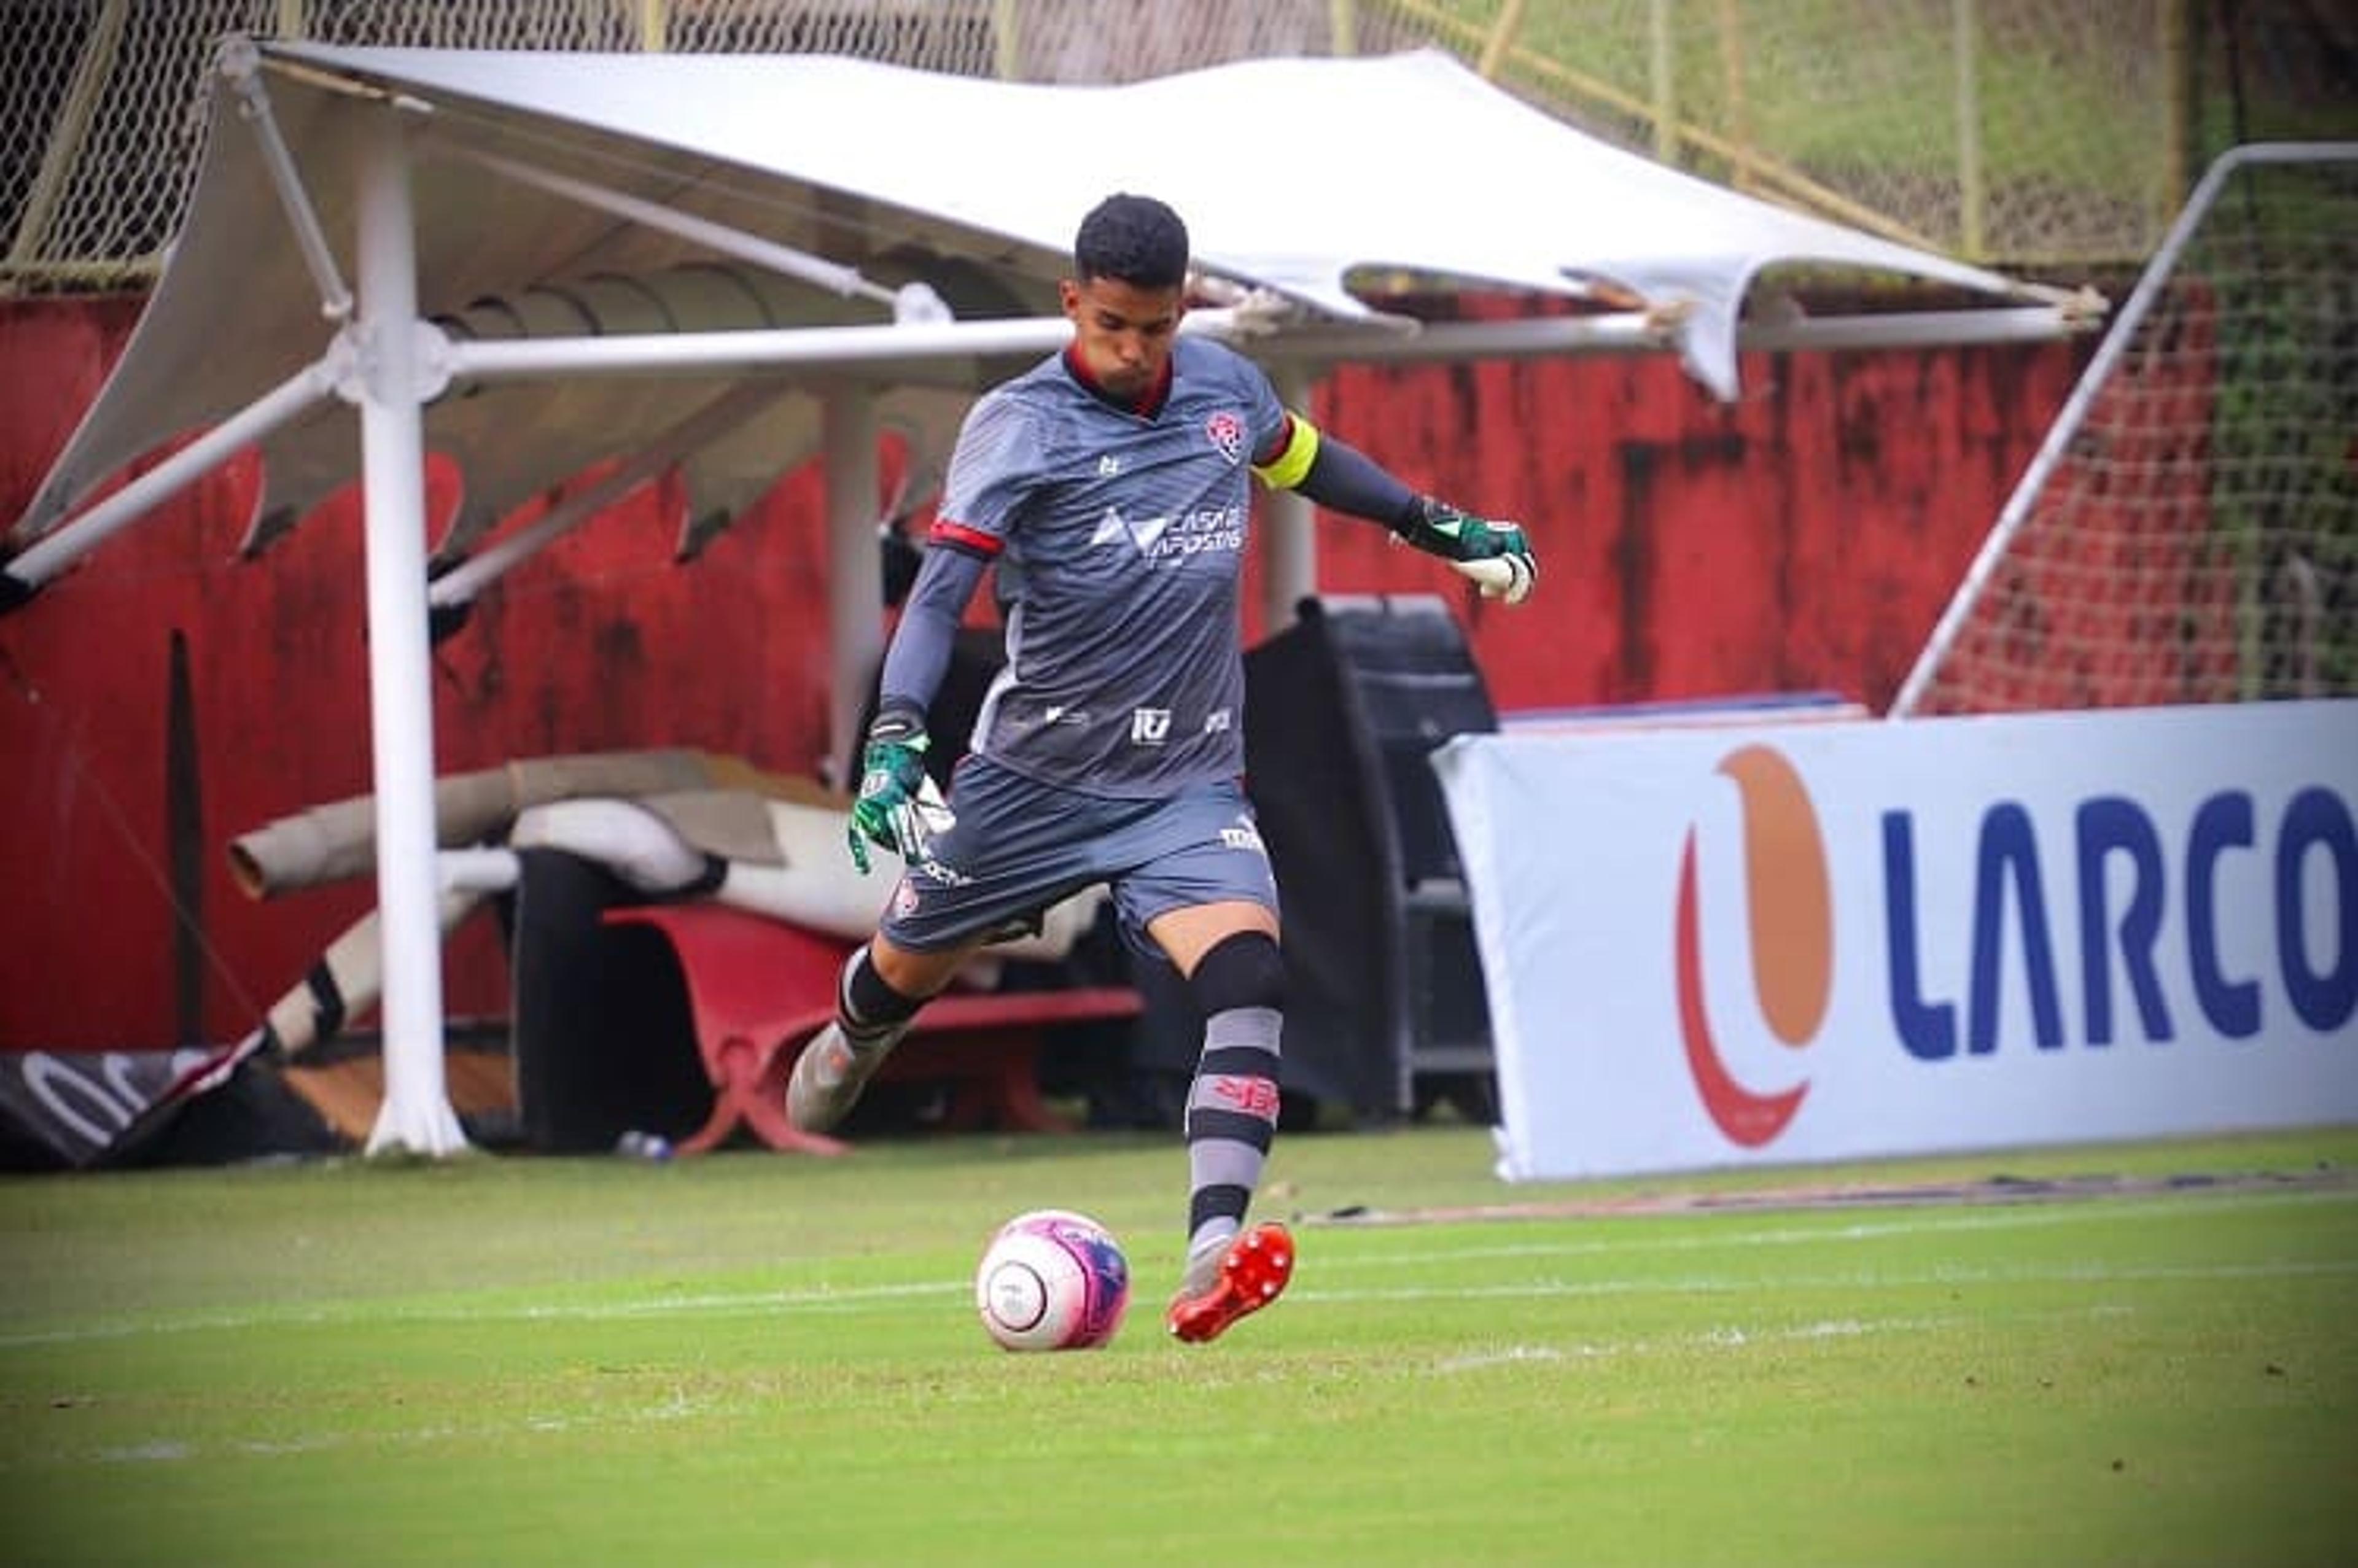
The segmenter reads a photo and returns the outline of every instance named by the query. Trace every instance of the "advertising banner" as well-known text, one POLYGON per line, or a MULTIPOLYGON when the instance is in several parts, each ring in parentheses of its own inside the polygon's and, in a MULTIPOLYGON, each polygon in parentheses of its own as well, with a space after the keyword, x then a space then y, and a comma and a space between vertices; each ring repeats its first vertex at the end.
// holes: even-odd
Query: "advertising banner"
POLYGON ((1500 1098, 1502 1176, 1557 1179, 2358 1121, 2358 702, 2332 701, 1602 734, 1462 736, 1434 754, 1468 883, 1493 1023, 1500 1098))
POLYGON ((257 1043, 250 1041, 234 1047, 101 1053, 0 1052, 0 1168, 83 1168, 120 1160, 164 1125, 189 1100, 221 1086, 257 1043))

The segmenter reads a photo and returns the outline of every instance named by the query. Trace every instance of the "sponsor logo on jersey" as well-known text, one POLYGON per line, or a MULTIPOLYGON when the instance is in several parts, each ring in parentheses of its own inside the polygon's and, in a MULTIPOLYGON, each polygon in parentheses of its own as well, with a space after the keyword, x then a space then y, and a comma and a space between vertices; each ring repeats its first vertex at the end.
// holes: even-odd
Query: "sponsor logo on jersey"
POLYGON ((1121 460, 1118 456, 1108 454, 1102 456, 1098 460, 1097 473, 1099 478, 1118 477, 1121 472, 1123 466, 1121 460))
POLYGON ((1125 517, 1118 508, 1109 508, 1096 525, 1089 541, 1093 546, 1128 540, 1142 554, 1151 558, 1172 520, 1167 516, 1153 517, 1134 522, 1125 517))
POLYGON ((1212 414, 1206 422, 1206 435, 1214 448, 1231 467, 1242 462, 1245 453, 1245 429, 1242 420, 1232 411, 1221 410, 1212 414))
POLYGON ((1151 566, 1177 564, 1201 554, 1239 552, 1245 546, 1244 511, 1238 506, 1199 508, 1177 516, 1163 515, 1132 521, 1115 508, 1109 508, 1098 521, 1089 539, 1092 547, 1130 541, 1151 566))
POLYGON ((1206 717, 1202 731, 1206 734, 1227 733, 1232 727, 1233 721, 1232 710, 1227 708, 1222 708, 1214 710, 1206 717))
POLYGON ((1219 836, 1224 846, 1230 849, 1248 851, 1266 857, 1265 845, 1254 823, 1248 817, 1239 817, 1237 825, 1222 828, 1219 836))
POLYGON ((1131 742, 1136 745, 1161 746, 1168 743, 1173 715, 1169 708, 1141 708, 1133 709, 1130 734, 1131 742))

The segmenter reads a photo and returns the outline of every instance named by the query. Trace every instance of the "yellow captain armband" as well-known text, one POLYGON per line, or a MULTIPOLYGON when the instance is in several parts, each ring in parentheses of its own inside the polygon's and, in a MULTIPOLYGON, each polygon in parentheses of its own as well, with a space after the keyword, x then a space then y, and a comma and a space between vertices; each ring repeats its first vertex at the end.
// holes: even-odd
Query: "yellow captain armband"
POLYGON ((1318 430, 1307 418, 1288 410, 1289 432, 1285 446, 1268 465, 1253 465, 1252 473, 1271 490, 1292 490, 1301 483, 1315 460, 1321 443, 1318 430))

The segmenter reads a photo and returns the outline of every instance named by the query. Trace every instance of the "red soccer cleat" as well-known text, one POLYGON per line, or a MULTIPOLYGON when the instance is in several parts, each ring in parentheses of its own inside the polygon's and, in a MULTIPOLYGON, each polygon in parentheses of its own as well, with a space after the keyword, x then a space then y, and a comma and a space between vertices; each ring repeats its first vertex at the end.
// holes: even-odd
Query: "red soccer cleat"
POLYGON ((1294 1263, 1294 1250, 1290 1234, 1282 1224, 1268 1222, 1255 1227, 1231 1245, 1221 1260, 1212 1287, 1193 1296, 1184 1294, 1173 1303, 1166 1317, 1171 1335, 1185 1343, 1205 1343, 1216 1338, 1238 1320, 1273 1302, 1287 1287, 1294 1263))

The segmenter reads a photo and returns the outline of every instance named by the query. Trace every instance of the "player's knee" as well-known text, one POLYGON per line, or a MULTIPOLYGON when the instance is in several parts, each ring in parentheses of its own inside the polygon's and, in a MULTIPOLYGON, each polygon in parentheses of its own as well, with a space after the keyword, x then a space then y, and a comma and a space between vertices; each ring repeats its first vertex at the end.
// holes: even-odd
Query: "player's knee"
POLYGON ((1206 1018, 1239 1009, 1262 1009, 1282 1011, 1285 1004, 1286 979, 1284 961, 1277 942, 1267 932, 1249 930, 1230 935, 1211 946, 1199 959, 1189 979, 1190 991, 1206 1018))

